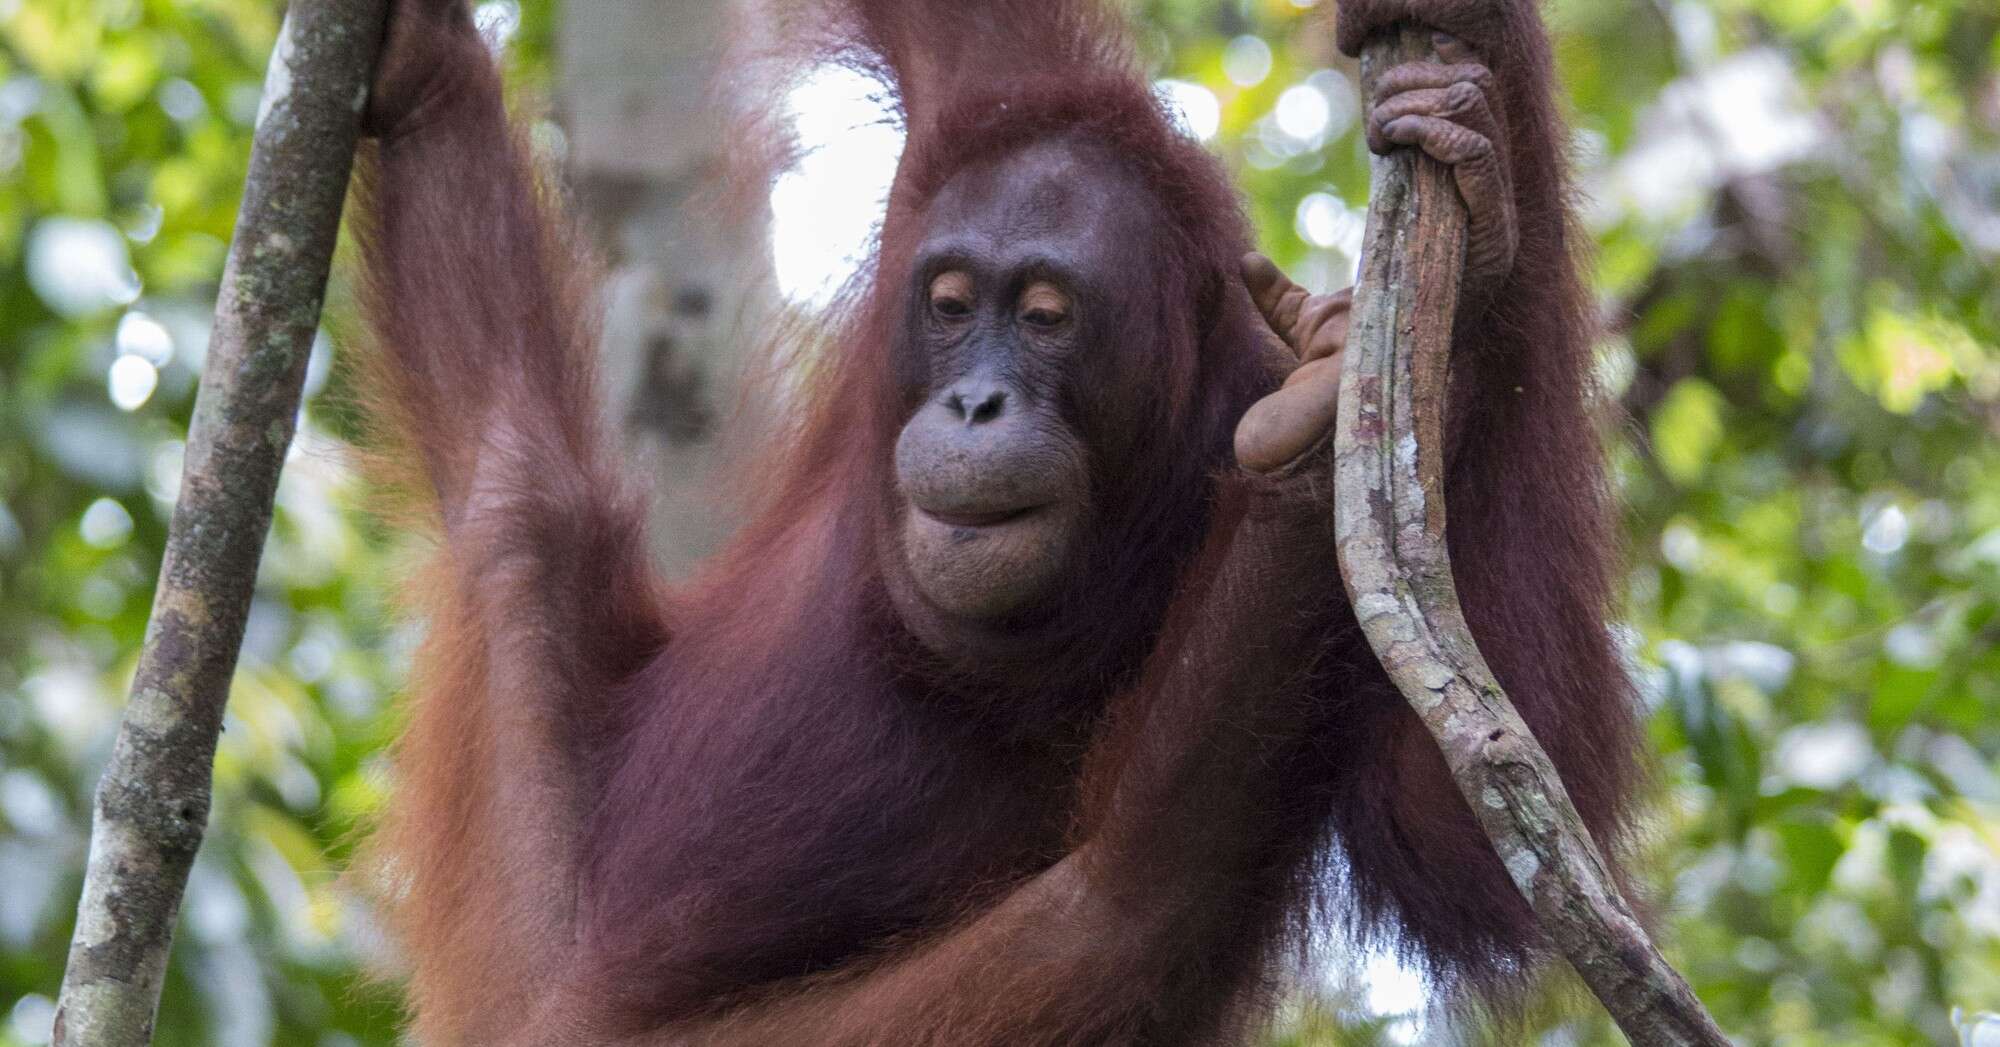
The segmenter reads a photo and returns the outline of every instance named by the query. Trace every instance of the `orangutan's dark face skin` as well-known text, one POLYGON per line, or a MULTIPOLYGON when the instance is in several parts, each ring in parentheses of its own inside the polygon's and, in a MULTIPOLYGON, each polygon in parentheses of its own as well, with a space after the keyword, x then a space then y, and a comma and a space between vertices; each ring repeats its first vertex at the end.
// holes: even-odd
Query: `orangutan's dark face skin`
MULTIPOLYGON (((1094 518, 1092 471, 1112 464, 1074 416, 1078 384, 1108 381, 1132 347, 1118 345, 1112 306, 1123 280, 1111 245, 1145 242, 1133 224, 1148 221, 1141 189, 1083 146, 1047 142, 955 177, 940 190, 929 212, 929 229, 914 256, 909 336, 899 366, 912 410, 894 449, 903 585, 891 585, 904 618, 944 619, 947 626, 992 625, 1032 612, 1069 579, 1094 518)), ((1112 387, 1144 385, 1127 373, 1121 382, 1089 387, 1096 398, 1112 387)))

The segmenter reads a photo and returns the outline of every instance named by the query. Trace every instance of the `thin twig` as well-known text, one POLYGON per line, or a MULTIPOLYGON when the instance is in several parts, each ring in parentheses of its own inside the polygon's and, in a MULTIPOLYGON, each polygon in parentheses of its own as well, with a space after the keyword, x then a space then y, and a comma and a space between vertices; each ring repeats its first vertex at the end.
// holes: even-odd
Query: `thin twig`
POLYGON ((145 642, 110 762, 96 790, 88 866, 52 1036, 57 1047, 136 1047, 150 1042, 178 907, 209 813, 213 759, 282 464, 294 432, 303 378, 318 321, 358 135, 359 119, 384 25, 385 0, 297 0, 288 13, 271 59, 238 224, 222 280, 211 343, 193 413, 180 493, 172 519, 145 642))

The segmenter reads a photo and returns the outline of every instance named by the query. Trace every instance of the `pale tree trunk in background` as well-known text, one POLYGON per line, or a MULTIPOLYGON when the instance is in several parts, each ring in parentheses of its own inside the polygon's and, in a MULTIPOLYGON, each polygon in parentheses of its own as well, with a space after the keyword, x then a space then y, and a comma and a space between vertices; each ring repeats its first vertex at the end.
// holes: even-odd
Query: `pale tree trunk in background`
POLYGON ((742 213, 721 206, 724 118, 712 86, 733 5, 719 0, 568 0, 559 23, 557 104, 569 138, 568 171, 585 218, 611 266, 603 344, 605 384, 615 429, 627 435, 639 467, 656 478, 655 543, 664 570, 677 577, 718 546, 739 519, 726 491, 733 462, 763 424, 758 412, 741 398, 743 370, 769 330, 774 303, 762 207, 742 213))

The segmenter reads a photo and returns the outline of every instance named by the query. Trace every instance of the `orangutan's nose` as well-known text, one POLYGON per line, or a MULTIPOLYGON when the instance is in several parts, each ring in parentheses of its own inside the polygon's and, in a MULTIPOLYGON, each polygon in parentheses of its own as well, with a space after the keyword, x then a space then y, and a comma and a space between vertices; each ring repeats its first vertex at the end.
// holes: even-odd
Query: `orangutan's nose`
POLYGON ((958 421, 969 427, 991 422, 1001 416, 1007 399, 1007 391, 997 383, 978 379, 971 379, 956 384, 944 394, 943 405, 958 421))

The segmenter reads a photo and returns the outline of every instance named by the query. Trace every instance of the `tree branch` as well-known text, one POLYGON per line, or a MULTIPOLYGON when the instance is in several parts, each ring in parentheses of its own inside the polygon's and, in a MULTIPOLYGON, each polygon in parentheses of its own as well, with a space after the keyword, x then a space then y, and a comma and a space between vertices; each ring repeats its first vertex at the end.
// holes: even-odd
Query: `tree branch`
POLYGON ((293 436, 306 364, 316 330, 359 131, 359 120, 384 24, 385 0, 297 0, 288 12, 269 66, 237 229, 222 279, 212 339, 193 413, 179 499, 174 511, 144 646, 112 755, 96 791, 88 867, 53 1030, 58 1047, 123 1047, 150 1042, 179 902, 208 818, 214 754, 282 463, 293 436))
MULTIPOLYGON (((1537 743, 1480 654, 1459 604, 1445 539, 1443 410, 1466 227, 1465 211, 1448 168, 1409 148, 1374 161, 1363 270, 1356 289, 1338 407, 1336 523, 1342 574, 1358 617, 1381 663, 1441 747, 1452 776, 1514 881, 1558 947, 1636 1047, 1727 1044, 1727 1040, 1679 974, 1660 955, 1614 882, 1546 753, 1537 743)), ((1363 97, 1371 95, 1375 76, 1399 62, 1435 58, 1428 30, 1406 26, 1370 41, 1363 58, 1363 97)))

